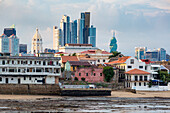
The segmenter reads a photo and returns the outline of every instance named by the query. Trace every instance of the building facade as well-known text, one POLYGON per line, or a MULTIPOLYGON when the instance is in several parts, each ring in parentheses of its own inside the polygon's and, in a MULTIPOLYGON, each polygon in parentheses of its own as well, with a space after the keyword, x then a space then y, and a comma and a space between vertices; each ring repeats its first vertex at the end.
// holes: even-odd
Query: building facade
POLYGON ((75 20, 69 24, 71 25, 70 29, 71 27, 71 32, 70 30, 71 34, 71 43, 73 44, 77 44, 77 20, 75 20))
POLYGON ((53 26, 53 49, 58 50, 59 50, 60 45, 61 46, 65 46, 64 45, 62 41, 62 30, 57 27, 58 26, 53 26))
POLYGON ((59 63, 60 58, 54 57, 13 57, 15 56, 7 57, 4 56, 0 57, 0 74, 1 72, 0 79, 0 84, 58 84, 59 77, 61 74, 61 67, 59 63))
POLYGON ((33 54, 38 54, 42 52, 43 52, 42 41, 41 35, 39 33, 38 29, 36 29, 36 33, 34 35, 32 39, 32 43, 31 52, 33 54))
POLYGON ((91 27, 89 29, 89 37, 88 41, 90 41, 87 43, 92 44, 92 47, 96 47, 96 29, 95 26, 94 28, 92 24, 91 27))
POLYGON ((138 59, 146 59, 146 55, 147 47, 135 47, 135 57, 138 59))
POLYGON ((27 44, 19 44, 19 53, 23 53, 26 54, 27 52, 27 44))
POLYGON ((0 37, 0 52, 5 53, 9 53, 9 38, 4 34, 3 33, 0 37))
POLYGON ((13 34, 13 36, 12 34, 9 38, 9 52, 10 52, 12 56, 16 56, 17 55, 18 57, 19 53, 19 38, 17 38, 17 36, 13 34))

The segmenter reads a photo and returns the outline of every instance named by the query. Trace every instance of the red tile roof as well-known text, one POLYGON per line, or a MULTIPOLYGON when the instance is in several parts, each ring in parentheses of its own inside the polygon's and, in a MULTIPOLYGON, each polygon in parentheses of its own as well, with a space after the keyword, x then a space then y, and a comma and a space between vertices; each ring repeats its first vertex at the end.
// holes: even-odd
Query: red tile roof
POLYGON ((69 53, 61 52, 57 52, 57 53, 54 54, 67 54, 69 53))
POLYGON ((107 63, 105 64, 118 64, 125 63, 127 59, 128 59, 132 56, 124 56, 126 57, 122 57, 118 58, 118 60, 107 63))
POLYGON ((141 59, 142 62, 145 62, 145 64, 151 64, 155 62, 148 60, 150 59, 141 59))
POLYGON ((75 56, 61 56, 62 62, 62 63, 66 63, 68 61, 79 61, 77 57, 75 56))
MULTIPOLYGON (((81 52, 81 53, 88 54, 96 54, 96 51, 98 50, 89 50, 85 51, 81 52)), ((103 54, 110 54, 111 56, 112 53, 105 51, 100 52, 103 54)))
POLYGON ((92 65, 88 62, 78 61, 69 61, 70 65, 75 66, 90 66, 92 65))
POLYGON ((149 74, 151 73, 141 70, 137 69, 133 69, 129 71, 124 74, 139 74, 140 75, 149 74))

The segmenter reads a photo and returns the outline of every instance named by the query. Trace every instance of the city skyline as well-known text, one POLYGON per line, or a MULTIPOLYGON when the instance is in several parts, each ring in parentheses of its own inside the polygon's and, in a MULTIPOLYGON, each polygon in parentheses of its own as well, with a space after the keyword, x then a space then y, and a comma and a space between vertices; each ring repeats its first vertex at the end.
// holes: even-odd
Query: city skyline
POLYGON ((60 22, 62 15, 66 14, 66 15, 70 16, 72 20, 79 18, 81 12, 91 12, 91 24, 95 25, 97 32, 96 31, 97 47, 109 51, 109 46, 110 40, 112 36, 111 30, 116 30, 116 35, 118 42, 118 51, 120 51, 126 55, 134 55, 134 47, 146 46, 152 49, 155 48, 166 48, 168 55, 170 52, 168 41, 170 35, 169 31, 170 27, 170 21, 169 23, 170 15, 170 2, 166 0, 162 0, 161 2, 157 0, 153 2, 153 0, 138 1, 132 0, 128 1, 120 0, 94 0, 75 0, 71 1, 67 0, 61 1, 57 0, 49 0, 48 2, 45 0, 43 2, 39 0, 34 1, 32 0, 24 1, 18 0, 18 3, 11 0, 0 0, 0 10, 1 20, 0 25, 1 34, 3 33, 3 29, 7 28, 13 24, 16 24, 16 29, 18 38, 20 39, 20 43, 24 43, 28 44, 28 51, 31 47, 31 40, 34 33, 36 26, 40 30, 42 37, 44 41, 43 46, 45 48, 47 47, 52 48, 53 40, 53 26, 58 26, 60 22))

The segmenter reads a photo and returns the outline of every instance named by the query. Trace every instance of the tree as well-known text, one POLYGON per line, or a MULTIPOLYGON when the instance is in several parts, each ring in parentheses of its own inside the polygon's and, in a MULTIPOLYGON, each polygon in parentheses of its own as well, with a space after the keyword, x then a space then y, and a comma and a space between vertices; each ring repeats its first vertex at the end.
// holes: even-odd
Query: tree
POLYGON ((72 56, 76 56, 76 53, 73 53, 72 56))
POLYGON ((64 56, 64 54, 60 54, 60 56, 64 56))
POLYGON ((76 76, 74 80, 77 81, 78 81, 78 78, 76 76))
POLYGON ((85 81, 85 78, 83 77, 80 79, 83 81, 85 81))
POLYGON ((112 67, 108 66, 107 66, 103 68, 103 73, 105 76, 105 80, 106 82, 110 82, 112 77, 114 76, 114 72, 112 67))
POLYGON ((170 75, 166 72, 159 70, 158 73, 158 79, 162 80, 165 84, 165 82, 170 82, 170 75))
POLYGON ((112 55, 109 56, 109 58, 115 57, 119 55, 120 53, 121 55, 121 52, 115 51, 112 52, 112 55))

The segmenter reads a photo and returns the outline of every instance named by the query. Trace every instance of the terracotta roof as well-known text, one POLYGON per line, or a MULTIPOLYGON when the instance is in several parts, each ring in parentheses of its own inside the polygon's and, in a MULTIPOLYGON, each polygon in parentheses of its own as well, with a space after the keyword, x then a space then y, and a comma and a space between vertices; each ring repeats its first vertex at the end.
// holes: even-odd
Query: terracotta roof
POLYGON ((145 62, 145 64, 151 64, 155 62, 148 60, 150 59, 141 59, 142 62, 145 62))
POLYGON ((79 57, 80 60, 86 60, 89 61, 87 60, 93 61, 91 60, 95 61, 97 59, 91 58, 79 57))
POLYGON ((170 69, 170 65, 164 65, 164 67, 166 67, 169 71, 170 69))
POLYGON ((118 64, 125 63, 127 59, 128 59, 132 56, 124 56, 126 57, 122 57, 118 58, 118 60, 107 63, 105 64, 118 64))
POLYGON ((65 46, 92 46, 92 44, 65 44, 65 46))
POLYGON ((140 74, 141 75, 145 74, 149 74, 151 73, 141 70, 137 69, 133 69, 129 71, 124 74, 140 74))
POLYGON ((77 66, 90 66, 92 65, 88 62, 78 61, 69 61, 70 65, 74 66, 72 65, 77 66))
MULTIPOLYGON (((98 50, 89 50, 85 51, 81 52, 81 53, 88 54, 96 54, 96 51, 98 50)), ((105 51, 100 52, 103 54, 110 54, 111 56, 112 53, 105 51)))
POLYGON ((62 62, 62 63, 66 63, 68 61, 79 61, 77 57, 75 56, 61 56, 62 62))
POLYGON ((69 53, 61 52, 57 52, 57 53, 54 54, 67 54, 69 53))

